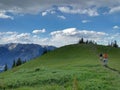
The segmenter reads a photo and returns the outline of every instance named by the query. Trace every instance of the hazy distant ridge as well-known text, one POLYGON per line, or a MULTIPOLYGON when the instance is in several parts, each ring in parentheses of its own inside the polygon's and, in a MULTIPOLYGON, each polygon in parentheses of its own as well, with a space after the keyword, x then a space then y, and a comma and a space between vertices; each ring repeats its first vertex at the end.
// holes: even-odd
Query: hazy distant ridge
POLYGON ((53 46, 43 46, 35 44, 21 44, 16 43, 12 43, 8 44, 0 45, 0 66, 2 66, 6 64, 7 64, 10 68, 13 62, 13 60, 18 60, 16 59, 20 58, 24 61, 25 60, 29 60, 37 57, 41 55, 46 51, 50 51, 55 49, 55 47, 53 46))

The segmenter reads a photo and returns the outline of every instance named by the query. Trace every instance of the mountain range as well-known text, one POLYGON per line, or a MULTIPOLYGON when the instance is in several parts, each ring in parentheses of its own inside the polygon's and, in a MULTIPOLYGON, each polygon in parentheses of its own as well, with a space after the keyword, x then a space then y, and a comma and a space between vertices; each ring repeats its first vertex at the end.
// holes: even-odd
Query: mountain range
POLYGON ((14 60, 16 60, 14 61, 18 60, 19 57, 22 61, 27 61, 37 57, 40 56, 47 51, 51 51, 55 49, 57 47, 51 46, 46 46, 48 45, 44 46, 36 44, 26 44, 14 43, 11 43, 7 44, 1 44, 0 47, 0 69, 2 69, 2 66, 3 68, 6 63, 7 65, 10 69, 12 65, 14 60))

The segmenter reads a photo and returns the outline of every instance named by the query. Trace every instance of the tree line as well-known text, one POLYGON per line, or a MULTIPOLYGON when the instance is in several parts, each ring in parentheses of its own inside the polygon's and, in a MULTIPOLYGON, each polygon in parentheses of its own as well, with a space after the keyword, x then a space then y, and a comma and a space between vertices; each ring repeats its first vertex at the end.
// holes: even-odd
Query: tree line
POLYGON ((118 45, 116 40, 115 40, 109 44, 107 45, 109 46, 117 48, 120 46, 118 45))
MULTIPOLYGON (((13 60, 12 68, 22 65, 22 64, 26 63, 26 60, 22 61, 21 58, 16 59, 18 60, 13 60)), ((8 70, 8 66, 9 65, 5 64, 4 69, 4 71, 7 71, 8 70)))
MULTIPOLYGON (((85 42, 84 38, 81 38, 78 42, 78 44, 93 44, 97 45, 97 43, 95 41, 91 40, 86 40, 85 42)), ((114 41, 108 44, 108 46, 109 46, 117 48, 120 46, 118 45, 116 40, 114 40, 114 41)))
POLYGON ((95 41, 91 40, 86 40, 85 42, 84 38, 81 38, 78 42, 78 44, 96 44, 97 46, 97 43, 95 41))

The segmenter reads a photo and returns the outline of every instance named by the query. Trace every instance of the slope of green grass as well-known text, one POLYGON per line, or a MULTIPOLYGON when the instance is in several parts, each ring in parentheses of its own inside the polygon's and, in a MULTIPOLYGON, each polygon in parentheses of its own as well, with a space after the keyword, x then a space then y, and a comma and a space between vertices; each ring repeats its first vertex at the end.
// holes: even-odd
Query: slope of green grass
POLYGON ((46 54, 41 57, 37 58, 36 59, 26 63, 25 64, 8 71, 0 74, 0 87, 1 89, 10 90, 119 90, 120 88, 120 74, 116 71, 106 68, 103 66, 99 59, 99 53, 103 52, 103 53, 107 52, 109 56, 109 62, 108 66, 119 71, 120 71, 120 48, 114 48, 102 46, 92 45, 79 45, 75 44, 77 45, 70 45, 59 48, 54 51, 50 52, 46 54))

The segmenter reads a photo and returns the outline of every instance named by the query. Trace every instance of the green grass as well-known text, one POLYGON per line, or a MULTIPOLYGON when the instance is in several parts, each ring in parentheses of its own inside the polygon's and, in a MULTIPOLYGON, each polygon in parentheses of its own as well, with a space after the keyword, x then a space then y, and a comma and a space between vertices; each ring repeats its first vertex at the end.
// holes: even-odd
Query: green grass
POLYGON ((5 90, 119 90, 120 88, 120 74, 117 72, 104 67, 99 60, 99 53, 104 52, 102 53, 107 52, 109 56, 109 67, 113 68, 119 71, 120 71, 120 48, 114 48, 102 46, 90 45, 79 45, 75 44, 77 45, 70 45, 59 48, 54 51, 50 52, 46 54, 41 57, 36 58, 36 59, 26 63, 25 64, 8 71, 0 74, 0 90, 5 88, 5 90))

